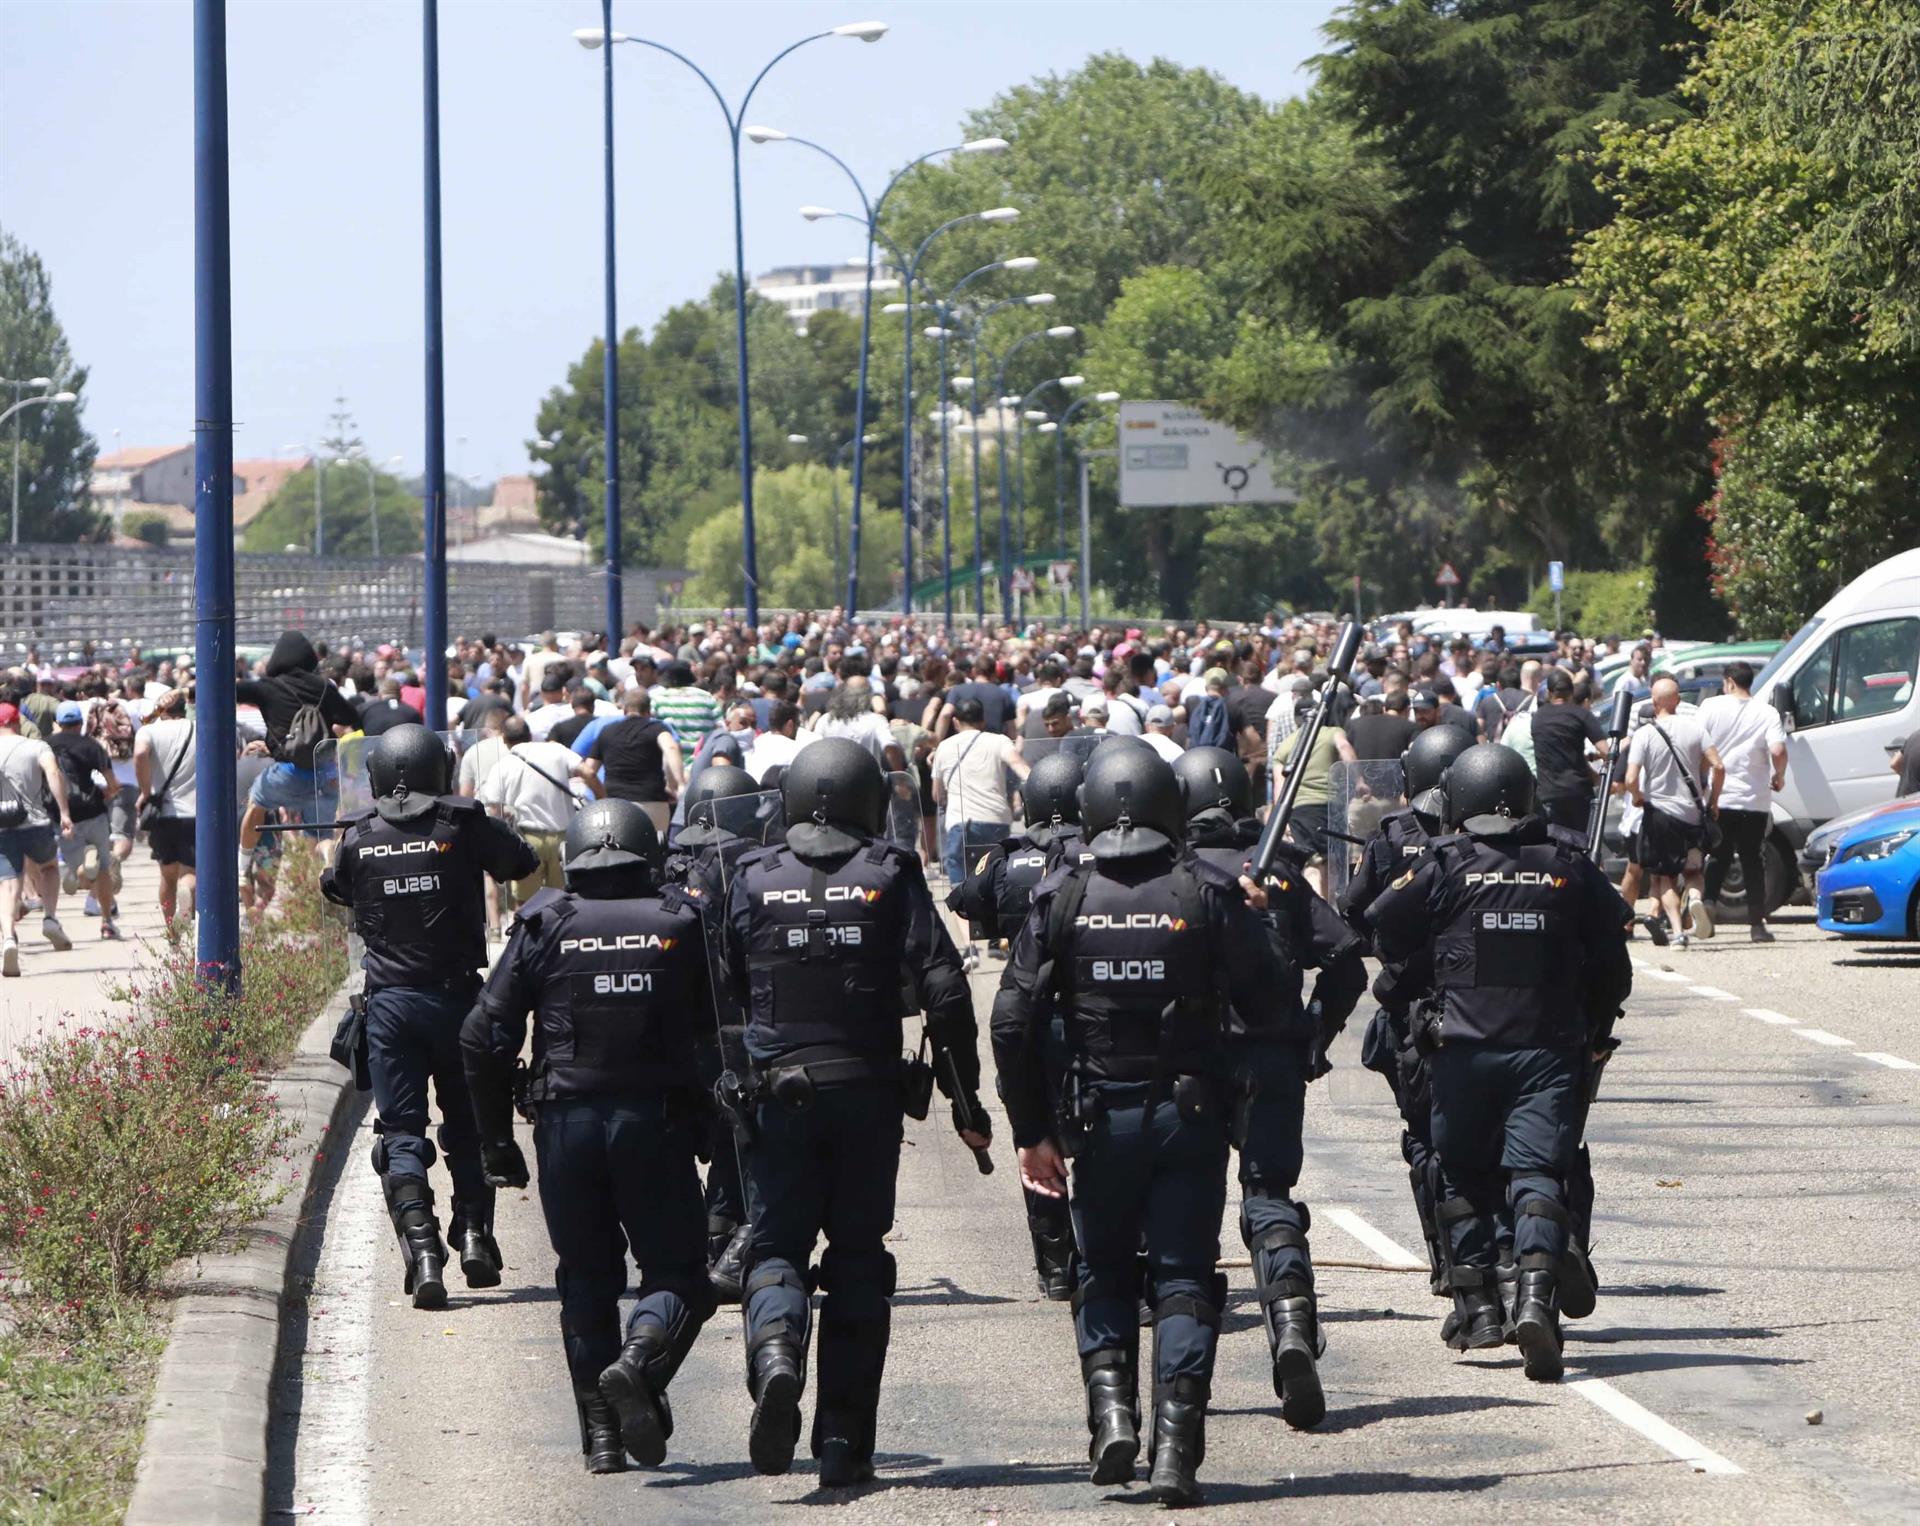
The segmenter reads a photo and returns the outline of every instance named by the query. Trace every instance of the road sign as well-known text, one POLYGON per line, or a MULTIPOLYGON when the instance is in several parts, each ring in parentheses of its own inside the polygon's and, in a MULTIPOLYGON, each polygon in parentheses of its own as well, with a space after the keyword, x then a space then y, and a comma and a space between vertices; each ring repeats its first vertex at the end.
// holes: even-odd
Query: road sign
POLYGON ((1014 591, 1025 594, 1033 592, 1035 587, 1035 580, 1031 570, 1024 568, 1018 568, 1011 574, 1011 586, 1014 591))
POLYGON ((1451 588, 1459 585, 1461 581, 1460 576, 1450 562, 1442 564, 1435 578, 1436 585, 1445 588, 1451 588))
POLYGON ((1052 561, 1048 567, 1048 580, 1053 587, 1066 588, 1072 585, 1074 578, 1075 564, 1069 561, 1052 561))
POLYGON ((1292 503, 1298 495, 1275 485, 1262 446, 1184 403, 1160 401, 1121 402, 1119 426, 1120 468, 1119 503, 1124 508, 1292 503))
POLYGON ((1562 561, 1550 561, 1548 565, 1548 580, 1551 591, 1558 593, 1563 592, 1565 587, 1565 567, 1562 561))

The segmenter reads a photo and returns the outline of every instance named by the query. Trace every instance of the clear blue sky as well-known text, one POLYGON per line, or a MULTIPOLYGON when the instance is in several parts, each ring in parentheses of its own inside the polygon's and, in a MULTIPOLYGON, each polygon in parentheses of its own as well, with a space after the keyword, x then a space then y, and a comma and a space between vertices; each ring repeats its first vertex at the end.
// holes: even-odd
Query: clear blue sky
MULTIPOLYGON (((408 0, 229 0, 236 453, 263 456, 324 433, 333 394, 343 390, 370 448, 418 470, 422 456, 420 6, 408 0)), ((5 0, 0 5, 0 224, 43 256, 75 355, 91 369, 85 420, 103 446, 187 442, 192 422, 192 10, 187 0, 5 0)), ((440 0, 448 466, 479 477, 523 469, 536 401, 601 329, 600 63, 568 34, 599 23, 598 0, 440 0)), ((878 44, 827 39, 788 57, 759 90, 750 117, 834 146, 872 184, 913 155, 952 141, 962 116, 1022 79, 1073 70, 1090 52, 1111 50, 1209 68, 1269 100, 1298 93, 1334 0, 913 0, 708 0, 694 4, 615 0, 614 27, 664 41, 695 58, 734 99, 765 60, 791 40, 841 22, 878 18, 893 28, 878 44)), ((615 55, 621 325, 648 324, 732 264, 725 125, 699 80, 671 59, 631 46, 615 55)), ((830 164, 798 151, 747 145, 745 183, 748 272, 854 252, 851 228, 802 223, 796 205, 847 199, 830 164)))

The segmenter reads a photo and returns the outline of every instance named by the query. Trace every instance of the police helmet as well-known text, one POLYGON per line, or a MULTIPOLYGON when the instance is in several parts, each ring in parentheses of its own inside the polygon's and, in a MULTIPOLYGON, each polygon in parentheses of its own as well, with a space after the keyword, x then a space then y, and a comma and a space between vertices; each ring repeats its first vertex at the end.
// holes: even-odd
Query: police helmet
POLYGON ((569 889, 578 889, 577 878, 612 870, 644 869, 650 874, 657 872, 661 857, 661 845, 657 830, 643 808, 634 802, 617 799, 598 799, 574 814, 566 831, 563 852, 564 871, 569 889))
POLYGON ((367 758, 367 779, 375 800, 375 811, 384 819, 391 822, 415 819, 434 809, 436 798, 447 790, 448 762, 446 749, 440 738, 421 724, 409 723, 394 726, 371 742, 367 758))
POLYGON ((737 835, 718 824, 714 801, 757 793, 761 788, 742 767, 710 765, 703 769, 684 794, 684 823, 674 838, 676 846, 699 847, 737 835))
POLYGON ((1096 859, 1123 859, 1167 850, 1183 838, 1186 817, 1183 792, 1171 765, 1147 745, 1135 746, 1104 746, 1098 749, 1087 766, 1079 794, 1083 828, 1096 859))
POLYGON ((1435 725, 1418 732, 1401 756, 1406 796, 1411 798, 1439 785, 1453 761, 1476 744, 1463 728, 1447 725, 1435 725))
POLYGON ((781 781, 789 844, 802 854, 822 857, 853 852, 879 833, 884 823, 888 797, 886 780, 870 751, 850 739, 830 737, 813 741, 796 754, 781 781))
POLYGON ((1449 766, 1444 785, 1447 824, 1454 829, 1480 830, 1473 823, 1491 818, 1487 825, 1492 828, 1499 819, 1516 820, 1531 814, 1534 804, 1534 778, 1523 758, 1509 747, 1494 744, 1471 746, 1449 766))
POLYGON ((1035 763, 1021 786, 1026 822, 1031 828, 1076 824, 1080 821, 1078 790, 1083 778, 1083 767, 1078 759, 1063 752, 1054 752, 1035 763))
POLYGON ((1252 815, 1250 779, 1243 763, 1234 753, 1218 747, 1194 747, 1183 753, 1172 766, 1185 792, 1186 817, 1190 820, 1207 810, 1222 810, 1238 821, 1252 815))

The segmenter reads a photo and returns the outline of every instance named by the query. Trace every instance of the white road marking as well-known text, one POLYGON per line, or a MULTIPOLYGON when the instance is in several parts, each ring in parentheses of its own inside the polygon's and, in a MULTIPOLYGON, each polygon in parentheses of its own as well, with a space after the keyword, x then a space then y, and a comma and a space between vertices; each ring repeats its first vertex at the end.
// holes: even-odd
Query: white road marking
POLYGON ((1791 1026, 1797 1023, 1797 1019, 1770 1009, 1749 1007, 1743 1009, 1747 1015, 1767 1024, 1785 1026, 1791 1026))
POLYGON ((1920 1070, 1920 1065, 1892 1054, 1879 1052, 1861 1052, 1859 1057, 1890 1068, 1902 1070, 1920 1070))
POLYGON ((1386 1234, 1375 1227, 1350 1208, 1336 1207, 1325 1210, 1324 1215, 1353 1238, 1373 1251, 1389 1264, 1410 1267, 1427 1265, 1425 1258, 1413 1255, 1386 1234))
POLYGON ((1796 1036, 1818 1044, 1834 1047, 1853 1047, 1853 1041, 1818 1028, 1803 1027, 1792 1030, 1796 1036))
POLYGON ((1641 1434, 1674 1457, 1690 1464, 1696 1472, 1721 1475, 1740 1475, 1743 1470, 1652 1413, 1604 1380, 1583 1379, 1570 1382, 1567 1387, 1605 1412, 1641 1434))
POLYGON ((1739 998, 1732 993, 1716 987, 1704 985, 1690 985, 1689 989, 1690 993, 1701 998, 1715 1001, 1738 1002, 1739 998))
POLYGON ((1682 973, 1666 970, 1651 966, 1644 966, 1644 972, 1650 977, 1664 982, 1684 984, 1690 982, 1690 977, 1682 973))
MULTIPOLYGON (((1603 1379, 1580 1379, 1564 1385, 1682 1461, 1688 1462, 1696 1472, 1724 1475, 1740 1475, 1744 1470, 1707 1448, 1622 1393, 1603 1379)), ((1389 1263, 1410 1266, 1426 1264, 1349 1207, 1330 1207, 1322 1214, 1389 1263)))

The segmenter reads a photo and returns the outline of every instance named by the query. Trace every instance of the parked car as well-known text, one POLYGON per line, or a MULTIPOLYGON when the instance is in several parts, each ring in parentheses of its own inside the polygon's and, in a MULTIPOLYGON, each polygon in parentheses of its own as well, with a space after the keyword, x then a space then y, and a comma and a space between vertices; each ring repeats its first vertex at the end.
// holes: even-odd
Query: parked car
POLYGON ((1855 937, 1920 938, 1920 800, 1909 800, 1869 813, 1832 843, 1829 860, 1817 875, 1818 925, 1825 930, 1855 937))

